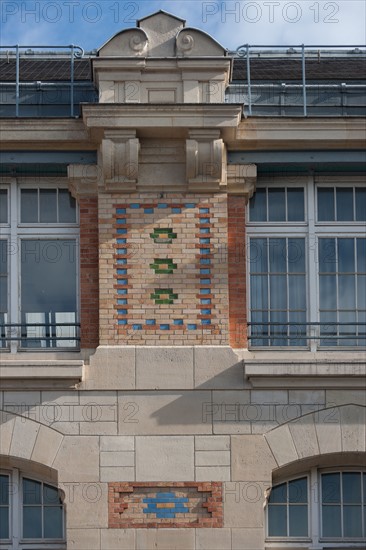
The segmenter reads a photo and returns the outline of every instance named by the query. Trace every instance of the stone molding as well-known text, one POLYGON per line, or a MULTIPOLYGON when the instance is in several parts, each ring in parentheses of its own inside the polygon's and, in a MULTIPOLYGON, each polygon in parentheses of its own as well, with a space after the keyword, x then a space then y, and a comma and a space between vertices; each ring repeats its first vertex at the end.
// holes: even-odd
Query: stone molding
POLYGON ((136 137, 136 131, 130 130, 108 130, 104 132, 104 138, 101 145, 101 150, 102 164, 101 169, 102 173, 101 184, 103 188, 106 192, 130 192, 136 190, 136 186, 138 179, 139 141, 136 137))
POLYGON ((220 191, 220 184, 225 182, 226 178, 226 151, 224 143, 220 136, 220 130, 191 130, 189 133, 190 139, 186 139, 186 170, 188 185, 188 189, 193 192, 210 191, 220 191))
POLYGON ((97 195, 98 190, 97 186, 98 180, 98 165, 76 164, 68 166, 69 189, 73 197, 77 200, 83 198, 97 195))
POLYGON ((256 187, 257 175, 257 166, 254 164, 227 164, 227 193, 234 195, 244 195, 248 201, 253 195, 256 187))

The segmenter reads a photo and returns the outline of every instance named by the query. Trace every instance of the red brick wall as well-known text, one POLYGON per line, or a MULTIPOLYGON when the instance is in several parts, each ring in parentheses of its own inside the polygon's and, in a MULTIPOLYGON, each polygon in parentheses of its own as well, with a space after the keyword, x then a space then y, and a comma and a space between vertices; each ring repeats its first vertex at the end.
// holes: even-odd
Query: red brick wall
POLYGON ((109 528, 201 528, 218 528, 223 526, 223 507, 222 482, 111 482, 109 486, 108 504, 109 508, 109 528), (184 499, 184 511, 173 513, 174 517, 157 517, 158 513, 148 512, 149 507, 156 508, 156 512, 164 510, 174 512, 175 505, 174 499, 184 499), (151 502, 160 501, 166 501, 161 504, 148 504, 147 499, 151 502), (166 498, 167 493, 176 495, 172 499, 166 498))
POLYGON ((229 343, 232 348, 247 348, 247 343, 246 277, 245 229, 245 218, 246 198, 243 196, 228 195, 228 271, 229 293, 229 343))
POLYGON ((99 344, 99 282, 98 259, 98 198, 83 198, 79 200, 80 216, 80 294, 81 312, 80 316, 81 328, 81 337, 80 348, 96 348, 99 344))

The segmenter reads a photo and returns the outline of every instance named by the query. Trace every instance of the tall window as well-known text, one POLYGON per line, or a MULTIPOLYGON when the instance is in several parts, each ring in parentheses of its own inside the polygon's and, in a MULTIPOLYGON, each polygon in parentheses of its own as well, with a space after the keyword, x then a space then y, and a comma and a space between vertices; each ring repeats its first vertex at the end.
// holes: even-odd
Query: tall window
POLYGON ((353 469, 342 471, 320 471, 315 468, 305 476, 287 481, 273 487, 268 501, 267 512, 267 540, 270 547, 272 541, 274 548, 279 541, 283 541, 283 547, 295 548, 298 541, 299 549, 306 540, 309 545, 309 540, 318 548, 365 548, 366 538, 366 472, 353 469))
POLYGON ((15 550, 37 550, 41 547, 45 550, 64 550, 65 530, 64 509, 61 497, 58 489, 50 484, 21 474, 16 468, 12 470, 1 472, 0 477, 0 547, 15 550))
POLYGON ((2 187, 0 197, 1 205, 0 209, 1 231, 0 291, 1 303, 0 309, 1 339, 1 347, 42 348, 68 348, 77 346, 78 302, 77 284, 78 276, 78 213, 75 201, 66 188, 47 184, 37 185, 12 185, 2 187))
POLYGON ((296 184, 285 185, 260 183, 249 205, 249 220, 247 229, 249 238, 250 345, 254 347, 328 347, 366 347, 366 191, 364 186, 351 184, 338 185, 318 183, 299 177, 296 184))

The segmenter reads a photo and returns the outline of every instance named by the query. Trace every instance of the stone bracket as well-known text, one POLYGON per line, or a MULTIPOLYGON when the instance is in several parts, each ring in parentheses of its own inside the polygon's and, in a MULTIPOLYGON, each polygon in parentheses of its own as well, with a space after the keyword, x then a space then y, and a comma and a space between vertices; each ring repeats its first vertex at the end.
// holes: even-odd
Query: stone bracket
POLYGON ((227 169, 227 193, 235 195, 245 195, 248 200, 252 197, 256 187, 257 175, 257 166, 254 164, 228 164, 227 169))
POLYGON ((97 185, 98 177, 98 166, 94 164, 72 164, 67 167, 69 183, 69 189, 73 197, 77 200, 82 197, 96 196, 98 191, 97 185))
POLYGON ((219 191, 221 186, 226 180, 226 149, 223 141, 220 137, 220 130, 189 130, 189 137, 186 141, 186 172, 188 184, 188 189, 193 192, 202 192, 219 191))
POLYGON ((135 191, 138 178, 138 161, 140 144, 138 138, 136 138, 136 131, 126 130, 105 130, 101 146, 102 174, 100 185, 108 192, 128 192, 135 191))

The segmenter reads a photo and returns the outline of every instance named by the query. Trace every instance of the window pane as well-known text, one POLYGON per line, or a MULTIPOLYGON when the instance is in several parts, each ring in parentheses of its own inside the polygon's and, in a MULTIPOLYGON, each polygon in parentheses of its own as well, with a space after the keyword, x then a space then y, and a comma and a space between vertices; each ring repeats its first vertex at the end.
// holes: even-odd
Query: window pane
POLYGON ((288 256, 288 269, 290 273, 305 273, 305 239, 301 238, 289 238, 288 241, 287 258, 288 256))
POLYGON ((250 280, 251 282, 251 308, 254 310, 260 310, 268 308, 268 301, 267 276, 252 275, 250 280))
POLYGON ((356 221, 366 221, 366 189, 362 188, 356 188, 356 201, 355 199, 356 207, 356 221))
POLYGON ((23 537, 31 539, 36 538, 42 538, 42 510, 41 506, 34 506, 30 507, 25 505, 23 508, 23 537))
POLYGON ((250 210, 249 208, 250 216, 250 221, 267 221, 266 204, 266 189, 257 189, 253 196, 250 200, 250 210))
POLYGON ((286 275, 270 275, 270 305, 271 309, 280 310, 287 310, 287 302, 286 279, 286 275))
POLYGON ((38 189, 21 189, 21 223, 29 223, 38 222, 38 189))
POLYGON ((357 240, 356 238, 357 258, 357 272, 366 274, 366 239, 364 238, 358 238, 357 240))
POLYGON ((250 255, 250 269, 251 273, 268 273, 267 250, 267 239, 263 238, 254 238, 250 240, 250 245, 249 249, 250 255))
POLYGON ((23 479, 23 504, 41 504, 41 483, 33 480, 27 479, 23 479))
POLYGON ((8 289, 7 280, 8 282, 7 269, 7 241, 1 239, 0 244, 0 313, 6 313, 8 309, 8 289))
POLYGON ((63 512, 62 507, 52 507, 46 506, 44 509, 44 538, 57 538, 59 539, 63 537, 63 512))
POLYGON ((58 193, 59 207, 59 223, 76 223, 76 202, 67 189, 59 189, 58 193))
POLYGON ((345 504, 352 503, 361 503, 361 473, 357 472, 344 472, 342 475, 343 500, 345 504))
POLYGON ((337 188, 336 191, 337 215, 337 221, 353 221, 354 217, 353 210, 353 188, 337 188))
POLYGON ((335 238, 321 238, 318 243, 319 259, 319 271, 322 273, 332 273, 336 272, 336 257, 335 238))
POLYGON ((43 487, 43 503, 46 504, 51 504, 55 505, 57 504, 61 504, 61 502, 58 489, 54 487, 44 484, 43 487))
POLYGON ((286 273, 287 269, 286 270, 287 259, 286 238, 270 238, 269 241, 269 259, 270 267, 269 271, 273 273, 286 273))
POLYGON ((57 189, 40 189, 40 222, 44 223, 52 222, 57 223, 57 189))
POLYGON ((297 506, 293 505, 289 507, 289 536, 298 537, 304 537, 308 535, 308 509, 307 505, 301 505, 297 506))
POLYGON ((305 217, 304 210, 304 189, 300 188, 287 188, 287 199, 288 217, 288 221, 304 221, 305 217))
POLYGON ((289 482, 289 503, 306 503, 308 499, 307 478, 303 478, 295 480, 289 482))
POLYGON ((272 488, 269 500, 270 503, 283 503, 287 502, 287 484, 283 483, 272 488))
POLYGON ((7 507, 0 507, 0 539, 8 539, 9 537, 9 508, 7 507))
POLYGON ((334 208, 334 188, 323 188, 319 187, 317 192, 318 202, 318 221, 335 221, 334 208))
POLYGON ((268 221, 285 221, 286 219, 285 188, 269 188, 268 191, 268 221))
POLYGON ((7 475, 0 475, 0 505, 8 505, 9 503, 9 479, 7 475))
POLYGON ((8 223, 8 209, 7 190, 5 189, 0 189, 0 223, 8 223))
POLYGON ((344 533, 344 537, 362 537, 362 506, 353 506, 345 505, 343 508, 343 519, 344 533))
POLYGON ((340 473, 332 473, 328 474, 322 474, 322 503, 340 503, 340 473))
POLYGON ((269 536, 287 536, 287 522, 286 505, 276 505, 274 506, 269 506, 268 515, 268 532, 269 536))
POLYGON ((355 272, 354 244, 354 239, 350 238, 338 238, 338 272, 346 272, 350 273, 355 272))
POLYGON ((301 275, 293 275, 289 277, 289 308, 292 310, 306 310, 306 288, 305 277, 301 275))
POLYGON ((338 280, 339 308, 342 309, 355 309, 355 277, 352 275, 339 275, 338 280))
POLYGON ((319 286, 320 310, 334 310, 337 308, 337 304, 336 279, 336 275, 321 275, 319 278, 319 286))
POLYGON ((323 537, 341 537, 341 506, 323 505, 322 508, 322 526, 323 528, 322 533, 323 537))

